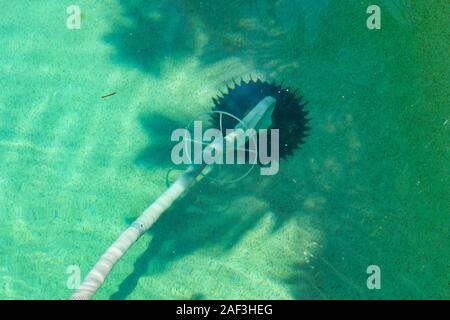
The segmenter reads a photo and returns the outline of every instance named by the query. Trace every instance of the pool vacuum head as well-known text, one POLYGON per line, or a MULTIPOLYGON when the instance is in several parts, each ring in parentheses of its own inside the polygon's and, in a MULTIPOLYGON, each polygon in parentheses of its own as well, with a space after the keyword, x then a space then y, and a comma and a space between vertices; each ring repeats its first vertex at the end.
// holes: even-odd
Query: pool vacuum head
MULTIPOLYGON (((298 148, 301 144, 305 143, 304 138, 310 135, 306 133, 310 128, 306 125, 311 119, 306 118, 309 112, 303 109, 308 102, 302 102, 303 96, 297 97, 296 94, 297 90, 292 91, 290 88, 283 88, 281 84, 270 83, 259 79, 255 81, 251 79, 247 82, 241 79, 239 84, 233 81, 234 87, 227 86, 228 92, 213 98, 214 106, 212 111, 227 112, 239 119, 243 119, 250 110, 260 101, 265 97, 270 96, 276 99, 276 105, 272 117, 272 126, 268 129, 279 129, 279 154, 281 158, 286 158, 287 155, 293 155, 293 150, 298 148)), ((238 121, 232 117, 224 117, 220 120, 220 113, 215 112, 212 116, 213 126, 222 130, 222 134, 225 135, 227 129, 233 129, 237 125, 238 121), (220 121, 222 121, 222 125, 220 127, 220 121)), ((270 139, 268 139, 269 147, 270 150, 270 139)))
MULTIPOLYGON (((304 110, 305 103, 301 103, 302 97, 296 97, 295 92, 274 83, 270 83, 259 80, 246 82, 242 80, 240 84, 235 83, 234 88, 228 87, 228 93, 214 99, 213 125, 220 130, 227 140, 234 144, 236 141, 241 148, 245 142, 239 142, 238 135, 234 132, 225 134, 227 129, 241 128, 242 123, 249 129, 279 129, 279 155, 283 158, 292 153, 302 143, 308 129, 307 124, 309 120, 305 117, 309 112, 304 110), (233 115, 233 117, 221 118, 221 112, 233 115)), ((84 281, 73 295, 71 299, 91 299, 103 283, 113 267, 125 253, 159 218, 189 187, 203 171, 206 167, 206 163, 194 164, 189 166, 167 190, 158 197, 117 239, 105 252, 87 275, 84 281)), ((212 141, 203 152, 211 151, 221 153, 225 152, 222 145, 212 141)))

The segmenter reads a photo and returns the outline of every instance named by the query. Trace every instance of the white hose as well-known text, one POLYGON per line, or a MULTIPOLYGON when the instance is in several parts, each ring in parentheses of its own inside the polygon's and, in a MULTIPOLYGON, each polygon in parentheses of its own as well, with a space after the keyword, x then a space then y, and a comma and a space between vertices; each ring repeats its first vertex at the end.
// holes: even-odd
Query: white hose
POLYGON ((169 208, 172 204, 189 186, 202 171, 205 165, 193 165, 188 168, 162 195, 157 198, 155 202, 144 211, 141 216, 132 223, 106 251, 88 274, 83 282, 70 299, 77 300, 87 300, 91 299, 97 290, 103 283, 106 277, 113 267, 130 247, 152 226, 165 210, 169 208))
MULTIPOLYGON (((133 244, 154 224, 164 211, 168 209, 173 203, 190 185, 203 170, 207 164, 199 164, 197 165, 192 165, 161 195, 133 222, 105 252, 87 275, 84 281, 72 296, 71 299, 76 300, 90 300, 103 283, 113 267, 133 244)), ((242 121, 246 126, 256 129, 261 127, 261 124, 272 114, 276 101, 273 97, 266 97, 255 106, 242 121)), ((219 153, 223 153, 223 145, 214 142, 204 149, 214 148, 219 153)), ((238 137, 233 133, 231 133, 224 138, 233 141, 238 137)), ((262 125, 267 128, 268 124, 265 123, 262 125)), ((237 128, 242 127, 239 123, 237 128)))

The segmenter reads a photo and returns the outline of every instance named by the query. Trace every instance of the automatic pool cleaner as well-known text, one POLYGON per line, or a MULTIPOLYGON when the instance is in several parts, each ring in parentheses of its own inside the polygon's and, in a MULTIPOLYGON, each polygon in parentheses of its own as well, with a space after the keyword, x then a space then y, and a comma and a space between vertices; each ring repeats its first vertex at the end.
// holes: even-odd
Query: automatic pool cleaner
MULTIPOLYGON (((289 88, 283 88, 281 84, 270 83, 259 79, 255 81, 251 79, 247 82, 241 79, 240 84, 233 81, 234 87, 227 86, 228 92, 213 98, 214 105, 212 115, 212 123, 214 128, 219 129, 225 141, 233 145, 237 143, 237 148, 248 150, 248 137, 241 138, 234 129, 252 129, 256 131, 263 129, 278 129, 279 141, 279 157, 283 158, 293 154, 293 150, 303 143, 309 129, 307 123, 311 120, 306 117, 309 112, 303 109, 308 102, 302 102, 302 97, 296 97, 297 90, 293 91, 289 88), (229 116, 224 118, 224 114, 229 116)), ((113 267, 127 251, 187 189, 200 174, 205 174, 206 163, 190 165, 173 184, 148 207, 119 237, 106 251, 88 274, 83 282, 73 295, 71 299, 82 300, 90 300, 103 283, 113 267)), ((218 143, 214 140, 203 149, 203 153, 220 155, 226 153, 223 143, 218 143)))

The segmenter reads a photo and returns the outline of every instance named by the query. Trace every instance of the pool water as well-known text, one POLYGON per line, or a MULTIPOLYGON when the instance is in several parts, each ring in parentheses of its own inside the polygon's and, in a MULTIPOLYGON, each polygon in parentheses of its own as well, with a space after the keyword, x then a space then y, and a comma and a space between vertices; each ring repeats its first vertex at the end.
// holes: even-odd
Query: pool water
MULTIPOLYGON (((308 0, 209 1, 175 0, 56 1, 34 2, 17 0, 1 1, 0 42, 0 299, 67 299, 74 292, 70 285, 74 266, 82 278, 116 237, 166 188, 166 174, 173 166, 170 159, 172 130, 187 126, 193 119, 213 106, 211 99, 234 78, 277 80, 295 88, 310 101, 311 135, 294 156, 281 163, 278 175, 261 177, 256 169, 236 184, 219 184, 205 178, 194 185, 119 262, 95 298, 109 299, 449 299, 449 129, 448 52, 449 8, 446 1, 379 0, 382 20, 381 30, 369 30, 366 25, 368 1, 308 0), (75 4, 81 9, 81 30, 67 28, 67 6, 75 4), (367 289, 368 266, 377 265, 381 272, 381 289, 367 289)), ((236 175, 241 168, 223 168, 220 175, 236 175)))

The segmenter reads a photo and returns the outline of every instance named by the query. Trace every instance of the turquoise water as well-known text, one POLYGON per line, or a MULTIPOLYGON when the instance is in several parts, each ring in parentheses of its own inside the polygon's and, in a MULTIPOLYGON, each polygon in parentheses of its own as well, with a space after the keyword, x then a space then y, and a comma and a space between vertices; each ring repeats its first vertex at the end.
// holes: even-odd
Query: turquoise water
POLYGON ((234 77, 275 79, 297 88, 310 101, 311 135, 296 155, 281 163, 280 172, 274 177, 260 176, 256 170, 237 184, 218 185, 205 178, 193 186, 121 260, 95 298, 104 299, 391 299, 449 298, 449 183, 448 4, 443 1, 378 1, 382 11, 382 30, 367 30, 366 23, 368 1, 317 0, 313 1, 159 1, 12 1, 1 1, 0 33, 0 299, 67 299, 73 292, 67 286, 69 265, 79 266, 83 277, 117 236, 166 188, 166 173, 170 169, 171 131, 184 126, 213 105, 210 99, 234 77), (66 8, 73 3, 81 7, 81 30, 68 30, 66 8), (381 269, 381 290, 367 290, 367 266, 378 265, 381 269), (103 95, 113 92, 117 94, 102 100, 103 95))

